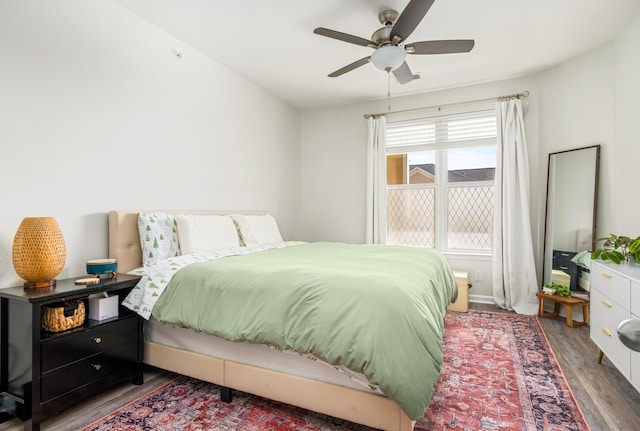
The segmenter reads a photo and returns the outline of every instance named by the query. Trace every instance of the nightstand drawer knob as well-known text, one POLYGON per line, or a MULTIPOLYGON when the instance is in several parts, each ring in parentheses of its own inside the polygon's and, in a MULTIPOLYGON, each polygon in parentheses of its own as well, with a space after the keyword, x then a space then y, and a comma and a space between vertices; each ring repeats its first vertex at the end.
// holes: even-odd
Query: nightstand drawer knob
POLYGON ((100 364, 92 364, 92 366, 96 371, 100 371, 102 367, 100 364))
POLYGON ((612 275, 607 273, 602 273, 602 276, 608 279, 611 279, 612 277, 612 275))
POLYGON ((612 335, 611 331, 606 328, 602 328, 602 330, 607 336, 611 337, 612 335))
POLYGON ((607 301, 602 301, 602 302, 605 306, 610 308, 612 307, 611 303, 610 303, 607 301))
POLYGON ((99 337, 95 337, 91 340, 93 341, 97 344, 101 343, 102 341, 103 340, 99 337))

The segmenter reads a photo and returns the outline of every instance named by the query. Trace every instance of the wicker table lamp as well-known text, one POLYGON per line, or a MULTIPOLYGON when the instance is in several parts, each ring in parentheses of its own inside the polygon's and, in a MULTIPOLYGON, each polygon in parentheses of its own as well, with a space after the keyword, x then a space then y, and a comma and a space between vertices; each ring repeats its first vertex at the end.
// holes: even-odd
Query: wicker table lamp
POLYGON ((54 217, 28 217, 23 220, 16 233, 13 244, 12 256, 14 269, 19 276, 25 280, 24 288, 32 288, 53 287, 56 283, 55 277, 63 270, 66 260, 66 248, 62 233, 54 217))

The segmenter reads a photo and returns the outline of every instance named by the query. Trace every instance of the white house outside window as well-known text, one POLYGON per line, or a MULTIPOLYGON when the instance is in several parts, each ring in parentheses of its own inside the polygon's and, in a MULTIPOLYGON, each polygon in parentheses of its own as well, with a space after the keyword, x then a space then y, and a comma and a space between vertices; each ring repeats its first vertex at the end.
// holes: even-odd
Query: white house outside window
POLYGON ((387 124, 387 244, 434 247, 442 251, 469 252, 490 252, 492 247, 493 210, 496 160, 496 111, 491 110, 397 122, 387 124))

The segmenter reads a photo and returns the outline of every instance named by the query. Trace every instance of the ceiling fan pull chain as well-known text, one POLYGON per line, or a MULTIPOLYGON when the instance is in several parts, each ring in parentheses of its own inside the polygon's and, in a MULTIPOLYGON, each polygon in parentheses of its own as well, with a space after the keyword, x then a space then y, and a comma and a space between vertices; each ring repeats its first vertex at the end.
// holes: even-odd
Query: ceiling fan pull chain
POLYGON ((391 111, 390 98, 390 71, 387 71, 387 81, 388 86, 387 93, 388 107, 388 111, 391 111))

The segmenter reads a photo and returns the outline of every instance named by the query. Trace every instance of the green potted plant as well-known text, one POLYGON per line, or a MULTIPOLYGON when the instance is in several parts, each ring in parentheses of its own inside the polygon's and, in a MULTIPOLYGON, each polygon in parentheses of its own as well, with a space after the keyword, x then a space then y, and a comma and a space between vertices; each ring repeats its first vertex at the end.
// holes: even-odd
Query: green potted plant
POLYGON ((630 243, 628 250, 629 250, 629 254, 633 259, 636 263, 640 263, 640 237, 638 237, 630 243))
POLYGON ((617 264, 619 264, 624 261, 630 261, 632 257, 635 262, 640 262, 640 237, 633 239, 627 236, 611 234, 609 237, 597 239, 596 241, 604 241, 602 249, 595 249, 592 253, 592 258, 597 259, 598 258, 605 261, 609 260, 617 264))
POLYGON ((564 285, 550 282, 544 285, 545 288, 549 289, 554 291, 554 294, 559 296, 566 297, 571 297, 572 293, 569 287, 564 285))

